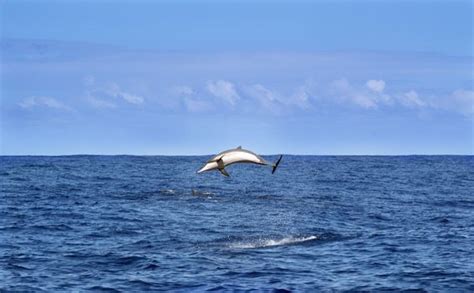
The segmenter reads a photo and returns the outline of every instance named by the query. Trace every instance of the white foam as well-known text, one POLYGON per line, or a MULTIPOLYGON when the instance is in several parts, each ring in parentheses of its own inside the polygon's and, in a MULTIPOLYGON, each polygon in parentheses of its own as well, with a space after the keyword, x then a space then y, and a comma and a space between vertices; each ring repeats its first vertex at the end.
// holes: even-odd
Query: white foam
POLYGON ((295 244, 313 240, 317 239, 320 237, 313 235, 305 237, 295 237, 291 236, 283 238, 275 239, 260 239, 252 241, 246 242, 241 241, 239 242, 232 243, 228 246, 231 248, 238 249, 243 249, 260 248, 277 246, 295 244))
POLYGON ((167 194, 175 194, 176 191, 172 189, 164 189, 159 191, 162 193, 167 194))

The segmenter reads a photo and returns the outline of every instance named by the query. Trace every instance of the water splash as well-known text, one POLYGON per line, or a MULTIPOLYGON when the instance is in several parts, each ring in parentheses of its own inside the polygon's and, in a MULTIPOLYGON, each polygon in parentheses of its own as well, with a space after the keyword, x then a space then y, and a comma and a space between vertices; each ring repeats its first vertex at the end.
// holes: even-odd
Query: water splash
POLYGON ((161 194, 172 195, 176 193, 176 190, 172 189, 163 189, 159 191, 161 194))
POLYGON ((230 243, 227 247, 234 249, 248 249, 261 248, 278 246, 287 245, 293 245, 320 239, 320 236, 315 235, 306 236, 296 237, 292 236, 280 238, 263 238, 255 240, 247 241, 239 241, 230 243))

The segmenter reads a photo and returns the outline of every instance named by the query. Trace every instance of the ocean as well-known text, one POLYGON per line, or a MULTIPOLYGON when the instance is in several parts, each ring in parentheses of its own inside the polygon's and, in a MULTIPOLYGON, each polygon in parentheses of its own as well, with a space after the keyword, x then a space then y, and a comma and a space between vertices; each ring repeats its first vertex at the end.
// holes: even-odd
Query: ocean
MULTIPOLYGON (((73 292, 82 291, 129 292, 152 291, 256 291, 279 292, 349 291, 474 292, 474 156, 285 156, 274 175, 268 167, 244 164, 228 166, 229 179, 216 172, 195 174, 209 156, 82 156, 0 156, 0 292, 73 292)), ((278 156, 265 156, 271 162, 278 156)))

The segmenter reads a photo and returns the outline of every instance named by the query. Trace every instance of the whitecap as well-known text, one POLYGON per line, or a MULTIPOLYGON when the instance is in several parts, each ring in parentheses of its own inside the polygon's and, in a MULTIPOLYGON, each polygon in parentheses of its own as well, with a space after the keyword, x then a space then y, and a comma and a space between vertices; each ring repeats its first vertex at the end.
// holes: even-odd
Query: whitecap
POLYGON ((228 247, 235 249, 244 249, 261 248, 278 246, 287 245, 292 245, 315 240, 319 239, 319 236, 313 235, 309 235, 311 236, 297 237, 292 236, 281 238, 263 238, 251 241, 241 241, 230 243, 228 247))
POLYGON ((171 189, 164 189, 160 190, 160 193, 165 194, 175 194, 176 192, 175 190, 171 189))

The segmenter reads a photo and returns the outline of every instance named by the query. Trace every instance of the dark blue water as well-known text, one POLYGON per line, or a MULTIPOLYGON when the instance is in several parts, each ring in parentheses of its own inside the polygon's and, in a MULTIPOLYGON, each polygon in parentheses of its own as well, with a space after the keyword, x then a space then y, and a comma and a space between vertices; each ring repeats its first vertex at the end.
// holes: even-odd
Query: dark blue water
POLYGON ((66 156, 62 157, 0 157, 1 198, 0 203, 0 289, 7 291, 116 291, 174 290, 181 291, 275 289, 302 291, 323 290, 399 291, 404 290, 474 292, 474 157, 450 156, 367 157, 285 156, 277 172, 272 176, 270 168, 252 165, 234 165, 228 168, 231 178, 225 178, 217 172, 194 174, 208 157, 66 156))

